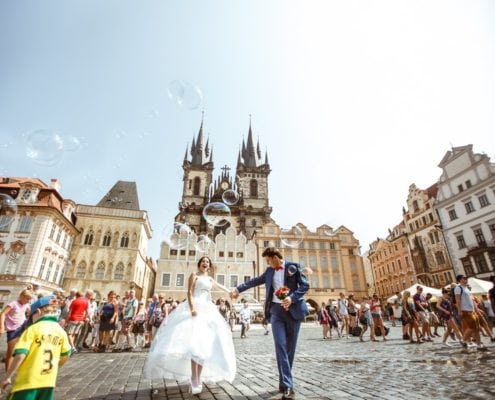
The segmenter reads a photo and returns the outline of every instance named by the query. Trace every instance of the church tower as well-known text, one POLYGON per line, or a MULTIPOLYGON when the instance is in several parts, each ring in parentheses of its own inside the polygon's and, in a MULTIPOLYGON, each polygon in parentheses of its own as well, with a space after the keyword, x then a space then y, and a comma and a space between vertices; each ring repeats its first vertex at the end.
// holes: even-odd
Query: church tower
POLYGON ((193 137, 189 153, 187 146, 182 167, 184 172, 183 179, 183 185, 182 200, 179 204, 179 213, 176 217, 176 221, 186 223, 198 233, 206 231, 206 224, 202 216, 202 210, 208 204, 210 183, 212 183, 212 176, 214 167, 213 160, 213 150, 210 149, 208 140, 204 143, 203 126, 203 118, 196 138, 193 137))
POLYGON ((255 231, 260 229, 266 223, 270 222, 272 209, 269 205, 268 180, 268 176, 271 172, 268 160, 268 155, 266 151, 263 162, 259 141, 255 144, 250 120, 247 143, 243 140, 241 149, 238 155, 236 171, 236 182, 237 190, 243 200, 242 205, 239 210, 239 216, 240 230, 245 233, 249 239, 255 231))

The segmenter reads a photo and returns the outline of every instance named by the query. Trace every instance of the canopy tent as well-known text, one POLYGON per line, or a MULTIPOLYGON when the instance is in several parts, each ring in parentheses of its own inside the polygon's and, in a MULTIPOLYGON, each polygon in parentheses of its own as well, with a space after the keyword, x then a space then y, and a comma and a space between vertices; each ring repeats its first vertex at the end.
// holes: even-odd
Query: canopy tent
POLYGON ((487 294, 487 293, 493 286, 494 285, 490 282, 472 277, 468 279, 468 284, 471 288, 471 293, 475 295, 487 294))
MULTIPOLYGON (((415 295, 416 293, 416 287, 420 285, 423 289, 423 293, 425 296, 428 292, 434 296, 442 297, 441 296, 441 289, 432 288, 421 284, 414 284, 410 287, 406 289, 401 292, 401 296, 404 292, 404 291, 408 291, 411 293, 411 297, 415 295)), ((392 304, 397 300, 398 300, 396 295, 393 295, 387 299, 387 302, 392 304)))

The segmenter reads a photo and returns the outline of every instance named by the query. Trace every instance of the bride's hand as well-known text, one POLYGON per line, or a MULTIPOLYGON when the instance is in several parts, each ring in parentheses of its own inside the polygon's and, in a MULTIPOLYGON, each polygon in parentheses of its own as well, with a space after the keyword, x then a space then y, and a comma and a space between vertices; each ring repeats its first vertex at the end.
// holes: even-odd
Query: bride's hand
POLYGON ((191 314, 192 316, 196 316, 197 314, 197 312, 194 308, 192 311, 191 309, 191 314))

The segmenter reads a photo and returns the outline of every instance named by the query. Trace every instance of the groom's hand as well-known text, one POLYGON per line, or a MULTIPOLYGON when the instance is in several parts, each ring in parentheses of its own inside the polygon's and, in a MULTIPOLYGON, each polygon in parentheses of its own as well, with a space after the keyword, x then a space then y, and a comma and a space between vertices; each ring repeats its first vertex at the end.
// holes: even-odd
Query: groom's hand
POLYGON ((235 289, 231 291, 230 294, 230 298, 233 299, 237 299, 238 295, 239 297, 239 291, 238 293, 237 289, 235 289))
POLYGON ((288 309, 292 302, 292 300, 290 296, 288 296, 284 299, 283 299, 282 303, 285 309, 288 309))

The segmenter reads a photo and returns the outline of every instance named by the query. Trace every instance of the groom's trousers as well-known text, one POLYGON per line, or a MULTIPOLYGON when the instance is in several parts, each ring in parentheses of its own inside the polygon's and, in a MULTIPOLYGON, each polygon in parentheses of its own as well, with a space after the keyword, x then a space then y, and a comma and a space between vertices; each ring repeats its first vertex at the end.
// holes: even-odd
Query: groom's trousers
POLYGON ((293 389, 293 380, 291 371, 293 363, 301 321, 294 320, 289 312, 284 309, 280 303, 272 303, 270 307, 270 321, 272 325, 272 332, 274 340, 278 370, 279 370, 279 386, 286 388, 293 389))

